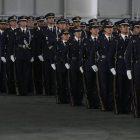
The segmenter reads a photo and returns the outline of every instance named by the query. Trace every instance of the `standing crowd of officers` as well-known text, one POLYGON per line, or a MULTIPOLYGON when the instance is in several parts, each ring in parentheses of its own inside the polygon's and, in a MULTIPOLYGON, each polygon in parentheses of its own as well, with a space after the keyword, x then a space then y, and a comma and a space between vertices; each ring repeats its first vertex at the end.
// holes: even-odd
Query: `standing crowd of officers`
POLYGON ((55 95, 56 99, 56 103, 63 104, 71 103, 71 106, 84 106, 83 101, 84 96, 86 100, 86 105, 88 109, 97 109, 99 108, 103 111, 114 111, 115 114, 129 114, 130 112, 134 113, 134 117, 140 117, 140 33, 140 22, 134 21, 129 22, 129 19, 124 19, 117 22, 113 25, 109 19, 105 19, 98 23, 96 19, 91 19, 88 24, 85 22, 81 22, 81 18, 79 16, 72 18, 73 23, 70 23, 68 19, 61 18, 57 20, 54 13, 49 13, 44 16, 40 16, 36 18, 37 24, 34 24, 35 17, 29 16, 19 16, 21 17, 12 16, 8 18, 8 22, 4 19, 0 19, 1 61, 0 86, 0 92, 7 92, 7 94, 28 95, 31 91, 35 94, 51 95, 55 95))

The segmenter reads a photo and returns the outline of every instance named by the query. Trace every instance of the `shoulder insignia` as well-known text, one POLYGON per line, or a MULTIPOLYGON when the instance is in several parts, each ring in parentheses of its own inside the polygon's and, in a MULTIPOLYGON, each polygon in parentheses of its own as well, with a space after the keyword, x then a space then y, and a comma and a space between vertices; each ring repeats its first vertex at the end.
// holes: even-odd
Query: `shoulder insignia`
POLYGON ((86 43, 83 44, 86 46, 86 43))
POLYGON ((9 31, 12 32, 12 30, 9 31))
POLYGON ((92 39, 89 40, 92 41, 92 39))
POLYGON ((106 39, 106 37, 103 38, 106 39))
POLYGON ((55 31, 55 28, 54 29, 55 31))
POLYGON ((27 32, 29 32, 28 29, 27 32))
POLYGON ((17 35, 17 32, 15 32, 15 35, 17 35))
POLYGON ((48 31, 48 28, 47 29, 48 31))
POLYGON ((21 32, 21 30, 18 31, 21 32))
POLYGON ((71 45, 71 43, 68 44, 71 45))
POLYGON ((62 45, 62 42, 61 43, 62 45))
POLYGON ((139 37, 140 39, 140 34, 139 37))
POLYGON ((75 39, 72 40, 77 41, 75 39))
POLYGON ((122 39, 122 37, 119 38, 122 39))

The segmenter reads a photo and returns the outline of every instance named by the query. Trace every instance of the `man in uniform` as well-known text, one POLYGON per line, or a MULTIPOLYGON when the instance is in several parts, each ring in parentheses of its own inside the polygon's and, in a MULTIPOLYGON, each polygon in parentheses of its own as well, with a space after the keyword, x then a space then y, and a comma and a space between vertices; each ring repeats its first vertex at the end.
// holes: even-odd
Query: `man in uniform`
POLYGON ((11 93, 9 94, 13 94, 15 93, 14 80, 14 67, 13 63, 10 58, 10 50, 9 45, 12 33, 13 33, 16 28, 17 22, 17 18, 15 15, 8 18, 8 19, 10 26, 10 28, 5 29, 4 33, 3 34, 2 46, 0 47, 2 47, 1 50, 1 58, 3 62, 6 62, 7 69, 5 70, 7 75, 8 75, 8 81, 7 85, 8 83, 9 93, 7 94, 11 93), (5 54, 6 52, 6 56, 5 54))
MULTIPOLYGON (((6 82, 5 84, 6 80, 5 82, 6 79, 5 74, 5 66, 6 60, 5 59, 1 59, 0 62, 1 60, 1 67, 0 80, 1 85, 0 86, 0 90, 1 92, 5 92, 6 82)), ((6 20, 5 19, 1 19, 0 22, 0 30, 1 42, 3 39, 3 35, 4 31, 6 28, 6 20)))
POLYGON ((136 93, 137 94, 132 96, 133 101, 135 102, 136 106, 135 106, 138 113, 138 116, 133 116, 136 117, 140 117, 140 39, 139 30, 139 26, 138 22, 137 22, 133 24, 133 29, 135 33, 131 38, 128 44, 128 45, 125 57, 126 62, 126 66, 128 79, 132 80, 131 81, 131 83, 133 79, 133 84, 131 88, 132 88, 134 92, 133 95, 136 92, 136 93))
MULTIPOLYGON (((109 69, 108 60, 108 52, 111 46, 112 34, 113 28, 113 24, 109 21, 105 21, 103 28, 104 26, 105 35, 103 35, 99 38, 99 42, 101 42, 97 44, 96 49, 100 55, 100 57, 98 61, 98 69, 96 65, 92 65, 92 69, 96 72, 99 68, 99 79, 102 93, 101 94, 103 101, 105 109, 105 110, 112 111, 113 109, 113 85, 112 80, 113 82, 113 76, 109 69)), ((91 54, 91 56, 95 56, 95 49, 92 49, 91 54)), ((94 64, 95 63, 91 61, 91 63, 92 63, 94 64)), ((93 61, 95 61, 94 58, 93 61)))
POLYGON ((11 36, 10 43, 9 42, 10 52, 11 56, 10 57, 13 62, 15 61, 14 54, 14 48, 15 50, 16 64, 17 76, 18 82, 18 86, 19 94, 22 95, 28 95, 28 87, 30 72, 30 62, 33 62, 34 60, 33 56, 34 50, 34 39, 30 32, 30 30, 26 27, 27 25, 27 18, 26 16, 22 16, 18 18, 18 19, 20 23, 20 28, 14 30, 14 31, 11 36), (14 45, 16 45, 15 49, 14 46, 14 45))
POLYGON ((131 91, 128 87, 132 86, 131 85, 130 79, 129 81, 126 74, 126 68, 124 59, 124 55, 127 48, 127 47, 130 37, 128 33, 129 33, 129 23, 128 19, 125 19, 120 22, 120 27, 121 35, 116 38, 113 39, 111 45, 109 52, 108 58, 110 71, 112 72, 112 74, 117 76, 116 84, 118 88, 116 88, 117 90, 117 103, 118 113, 126 114, 129 113, 130 107, 130 99, 131 91), (114 65, 115 63, 116 60, 116 66, 114 65), (114 55, 116 54, 117 56, 114 55), (115 59, 113 58, 116 57, 115 59))

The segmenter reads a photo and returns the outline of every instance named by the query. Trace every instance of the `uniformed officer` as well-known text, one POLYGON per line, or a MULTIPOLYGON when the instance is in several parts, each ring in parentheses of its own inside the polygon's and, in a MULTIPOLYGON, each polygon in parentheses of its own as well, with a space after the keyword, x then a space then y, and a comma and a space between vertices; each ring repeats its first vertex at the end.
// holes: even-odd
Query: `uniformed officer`
MULTIPOLYGON (((5 88, 6 90, 5 86, 6 88, 6 84, 5 81, 6 83, 5 79, 6 81, 5 73, 5 64, 3 63, 6 63, 6 60, 2 59, 0 60, 1 62, 1 68, 0 79, 1 85, 0 86, 0 90, 1 92, 5 92, 6 91, 5 88)), ((1 42, 3 39, 3 35, 4 31, 6 28, 6 20, 5 19, 1 19, 0 22, 0 30, 1 42)))
POLYGON ((54 70, 57 70, 58 76, 59 89, 58 96, 59 94, 60 103, 66 103, 66 95, 67 79, 67 70, 66 68, 67 66, 68 70, 70 68, 68 64, 67 63, 65 68, 65 66, 64 62, 63 53, 65 49, 67 46, 67 42, 69 39, 69 31, 67 29, 63 29, 62 31, 61 29, 61 39, 55 43, 55 45, 52 50, 51 57, 50 62, 51 60, 51 65, 54 70), (55 56, 56 58, 56 64, 55 64, 54 60, 55 62, 55 56), (57 63, 57 67, 56 65, 57 63))
POLYGON ((45 18, 44 16, 40 16, 36 18, 37 23, 37 27, 33 30, 34 32, 35 43, 34 48, 34 60, 33 64, 34 70, 35 83, 36 91, 37 94, 42 94, 43 90, 42 83, 43 85, 42 80, 42 62, 44 61, 43 56, 39 54, 39 48, 37 47, 42 47, 38 45, 39 43, 39 37, 41 33, 40 31, 42 30, 40 29, 44 27, 44 22, 45 18))
POLYGON ((86 32, 86 22, 81 22, 81 26, 80 24, 81 29, 85 30, 86 32))
MULTIPOLYGON (((98 66, 95 65, 92 65, 92 68, 95 72, 99 70, 99 79, 102 93, 101 93, 105 109, 106 110, 112 111, 113 109, 113 85, 112 80, 113 82, 113 76, 111 72, 110 71, 108 61, 108 52, 111 46, 111 43, 112 37, 111 37, 113 29, 113 25, 110 21, 106 21, 104 24, 104 27, 105 35, 103 35, 99 38, 99 42, 101 42, 97 44, 96 49, 100 55, 100 57, 98 61, 98 66)), ((95 56, 95 49, 92 49, 91 54, 91 56, 95 56)), ((93 58, 92 61, 91 62, 92 63, 94 64, 94 62, 92 62, 93 61, 95 61, 93 58)))
MULTIPOLYGON (((67 48, 65 48, 66 55, 65 53, 66 56, 69 48, 70 60, 71 60, 70 63, 71 78, 72 86, 72 92, 74 100, 74 104, 75 106, 78 105, 82 106, 83 93, 82 90, 82 81, 81 74, 79 68, 79 53, 81 49, 81 28, 79 26, 75 26, 73 29, 74 38, 70 40, 69 39, 69 44, 67 48)), ((67 67, 67 59, 65 62, 65 66, 67 67)))
POLYGON ((49 95, 53 94, 52 93, 52 90, 54 79, 52 78, 53 74, 54 73, 50 64, 50 56, 52 49, 54 45, 54 42, 55 38, 53 33, 52 35, 52 33, 49 28, 49 27, 46 26, 46 27, 41 28, 40 33, 38 37, 38 56, 41 61, 44 61, 44 65, 45 79, 46 94, 49 95))
POLYGON ((69 19, 66 19, 66 29, 69 30, 70 28, 70 23, 69 19))
POLYGON ((98 108, 99 104, 98 106, 98 97, 96 93, 95 92, 95 79, 96 81, 95 75, 95 71, 94 73, 91 67, 90 58, 90 54, 93 47, 95 47, 95 43, 97 42, 98 37, 99 27, 96 22, 90 24, 90 29, 91 35, 90 37, 83 40, 81 44, 81 49, 80 58, 79 62, 80 60, 80 69, 81 73, 85 74, 86 85, 88 93, 88 99, 90 104, 90 108, 98 108))
POLYGON ((32 30, 34 27, 34 17, 33 16, 29 16, 28 18, 27 16, 27 25, 28 29, 32 30))
POLYGON ((56 31, 57 29, 55 25, 54 27, 54 22, 55 14, 53 13, 49 13, 45 15, 45 17, 47 21, 47 26, 51 32, 55 34, 56 36, 56 31))
MULTIPOLYGON (((72 19, 74 27, 75 26, 80 26, 81 24, 81 17, 77 16, 73 18, 72 19)), ((87 38, 87 34, 85 30, 81 29, 82 32, 81 37, 82 38, 87 38)))
POLYGON ((131 83, 130 80, 128 80, 126 73, 126 68, 124 59, 124 55, 127 48, 128 43, 130 38, 129 33, 129 23, 128 19, 125 19, 120 22, 120 27, 121 35, 118 37, 112 40, 111 46, 109 50, 108 58, 110 71, 111 71, 113 75, 116 75, 117 73, 117 82, 116 80, 117 86, 119 88, 115 88, 117 89, 117 96, 118 100, 117 103, 118 109, 118 113, 128 114, 130 110, 130 100, 131 90, 127 87, 131 87, 131 83), (115 63, 116 60, 116 66, 114 65, 115 63), (114 55, 116 54, 117 56, 114 55), (116 57, 115 59, 113 58, 116 57))
POLYGON ((28 87, 30 71, 30 62, 33 62, 34 60, 33 56, 34 52, 34 39, 30 32, 30 31, 27 27, 26 29, 27 21, 27 17, 25 16, 20 16, 18 19, 20 23, 20 28, 15 29, 11 36, 10 42, 9 44, 11 57, 10 57, 13 62, 15 61, 14 55, 14 51, 13 50, 15 49, 16 64, 17 76, 18 82, 18 86, 19 94, 22 95, 27 95, 28 93, 28 87), (14 49, 14 46, 16 43, 16 47, 14 49))
POLYGON ((3 34, 2 46, 1 51, 1 59, 5 64, 6 62, 7 69, 5 70, 7 75, 8 75, 8 83, 7 83, 9 88, 9 92, 8 95, 9 93, 13 94, 15 93, 14 80, 14 67, 13 63, 10 58, 10 50, 9 45, 12 33, 13 33, 16 28, 17 22, 17 18, 15 15, 10 17, 9 16, 8 20, 10 24, 10 28, 5 29, 4 33, 3 34))
POLYGON ((139 30, 139 26, 138 22, 137 22, 133 24, 133 29, 135 34, 132 36, 128 44, 128 45, 125 57, 126 62, 126 66, 128 79, 130 79, 133 84, 131 88, 132 88, 135 93, 136 90, 136 95, 133 95, 132 98, 136 104, 137 104, 136 109, 138 112, 138 116, 134 116, 136 117, 140 117, 140 68, 139 70, 140 66, 140 41, 139 30))
MULTIPOLYGON (((58 20, 58 29, 59 27, 58 34, 62 33, 61 32, 61 30, 66 29, 66 19, 62 18, 58 20)), ((59 35, 59 38, 61 38, 61 35, 59 35)))

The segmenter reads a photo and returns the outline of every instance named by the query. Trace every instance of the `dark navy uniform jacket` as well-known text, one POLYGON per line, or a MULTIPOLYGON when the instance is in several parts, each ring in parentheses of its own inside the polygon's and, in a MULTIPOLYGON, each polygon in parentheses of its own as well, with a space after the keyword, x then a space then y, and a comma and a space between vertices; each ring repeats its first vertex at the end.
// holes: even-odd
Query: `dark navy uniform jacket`
POLYGON ((140 75, 140 35, 133 35, 130 40, 128 44, 128 45, 125 56, 126 64, 126 68, 127 70, 131 70, 131 55, 133 55, 134 59, 133 64, 133 68, 135 69, 133 69, 136 75, 140 75), (131 44, 133 41, 134 39, 136 41, 135 45, 134 45, 132 45, 133 47, 131 47, 131 44), (135 47, 133 46, 137 46, 135 47), (130 49, 132 48, 132 50, 130 49))
POLYGON ((63 56, 64 49, 68 46, 66 45, 65 47, 64 44, 62 40, 57 41, 59 42, 55 42, 55 44, 53 48, 52 47, 52 51, 50 57, 50 62, 51 64, 55 64, 55 60, 56 58, 57 68, 57 72, 64 73, 66 72, 66 67, 65 66, 64 59, 65 59, 67 59, 66 55, 65 54, 65 58, 63 56))
POLYGON ((43 51, 43 58, 46 59, 50 59, 50 57, 51 51, 54 45, 55 38, 54 33, 53 35, 47 26, 46 26, 42 28, 41 27, 40 33, 38 39, 38 51, 39 55, 42 55, 42 49, 43 51))
POLYGON ((111 45, 105 35, 104 35, 100 37, 99 36, 98 43, 97 43, 95 48, 94 46, 91 52, 91 65, 96 63, 94 62, 95 60, 93 59, 95 55, 95 50, 99 52, 100 57, 98 61, 98 67, 99 71, 106 72, 110 72, 108 61, 108 53, 111 46, 111 45))
POLYGON ((24 37, 21 29, 22 28, 18 28, 13 31, 15 32, 12 32, 12 33, 9 45, 10 49, 10 55, 14 55, 14 48, 16 44, 15 52, 15 55, 17 59, 31 59, 34 55, 34 37, 31 33, 27 27, 26 29, 26 33, 24 37), (29 47, 30 48, 25 48, 21 47, 21 46, 25 45, 24 40, 25 39, 29 45, 29 36, 31 40, 29 47), (20 45, 20 48, 19 46, 17 45, 20 45))
MULTIPOLYGON (((81 45, 79 45, 75 38, 71 40, 69 40, 68 47, 67 46, 64 50, 63 56, 67 55, 68 49, 69 49, 70 53, 69 51, 70 61, 70 70, 75 71, 79 71, 79 54, 81 49, 81 45)), ((67 62, 66 58, 65 60, 64 60, 66 64, 67 62)))
POLYGON ((117 74, 122 75, 126 75, 126 67, 124 59, 124 55, 126 51, 128 42, 129 42, 129 38, 126 43, 125 41, 122 37, 121 35, 117 38, 112 40, 110 49, 109 50, 108 60, 109 64, 109 69, 113 68, 115 67, 115 63, 114 63, 115 61, 114 56, 115 58, 116 48, 116 40, 118 40, 117 55, 117 67, 116 65, 117 69, 117 74))
MULTIPOLYGON (((1 49, 1 33, 0 35, 0 51, 1 49)), ((1 71, 1 60, 0 62, 0 73, 1 71)), ((1 57, 1 50, 0 52, 0 59, 1 57)))
POLYGON ((90 54, 92 49, 95 45, 94 42, 90 36, 89 38, 85 39, 84 38, 81 44, 81 48, 80 57, 79 64, 81 68, 83 59, 84 57, 84 70, 86 70, 93 71, 91 67, 90 59, 91 61, 90 56, 90 54))
POLYGON ((7 49, 7 54, 9 54, 10 50, 9 49, 9 45, 12 33, 15 31, 11 29, 13 28, 9 28, 5 29, 5 31, 3 33, 3 37, 1 45, 1 56, 4 57, 5 46, 7 49))

